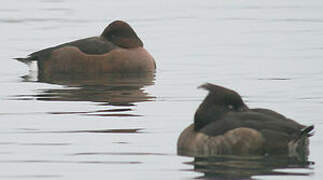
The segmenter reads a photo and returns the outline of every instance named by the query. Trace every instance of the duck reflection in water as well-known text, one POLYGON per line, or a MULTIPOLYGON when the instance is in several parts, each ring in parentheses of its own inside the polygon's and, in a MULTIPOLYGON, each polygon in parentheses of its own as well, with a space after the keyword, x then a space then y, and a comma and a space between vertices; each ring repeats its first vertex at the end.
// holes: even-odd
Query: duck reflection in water
MULTIPOLYGON (((194 117, 194 123, 187 127, 181 134, 178 139, 177 146, 177 151, 179 155, 190 156, 195 158, 193 165, 198 171, 202 170, 207 176, 219 175, 224 177, 228 176, 239 177, 246 177, 254 175, 284 174, 272 171, 276 169, 295 167, 300 168, 307 168, 310 163, 308 162, 309 148, 309 139, 313 134, 314 125, 307 126, 303 125, 276 112, 269 109, 257 108, 249 108, 243 101, 240 95, 235 91, 213 84, 207 83, 199 87, 209 91, 209 93, 197 110, 194 117)), ((307 175, 300 173, 285 173, 285 174, 302 175, 307 175)))
POLYGON ((193 171, 205 174, 196 178, 197 179, 213 179, 220 180, 257 179, 262 179, 258 176, 308 176, 312 175, 311 166, 315 163, 308 161, 304 160, 304 161, 297 159, 284 156, 269 157, 253 156, 227 156, 221 155, 223 156, 201 157, 195 157, 192 162, 186 162, 186 163, 194 166, 193 171))
MULTIPOLYGON (((46 101, 89 101, 102 103, 102 105, 125 106, 134 106, 135 102, 152 101, 155 97, 144 91, 144 87, 149 86, 154 84, 155 74, 154 72, 148 72, 146 73, 125 73, 119 74, 115 73, 95 74, 84 76, 80 76, 74 73, 72 74, 53 74, 49 76, 30 74, 23 77, 24 81, 32 82, 34 81, 39 82, 43 82, 51 84, 63 85, 63 88, 45 89, 40 90, 36 95, 21 95, 16 97, 16 98, 25 100, 34 99, 46 101)), ((119 109, 120 111, 124 111, 126 109, 119 109)))
MULTIPOLYGON (((54 101, 85 101, 102 102, 111 105, 119 105, 130 106, 137 102, 148 101, 155 98, 144 92, 143 87, 153 84, 155 74, 156 66, 155 60, 144 47, 144 43, 138 36, 133 28, 126 21, 117 20, 108 25, 99 36, 90 37, 61 44, 34 52, 24 58, 14 58, 17 60, 29 65, 36 61, 38 69, 38 81, 54 84, 64 85, 68 88, 42 90, 42 92, 33 97, 39 100, 54 101)), ((26 76, 25 78, 28 82, 32 76, 26 76)), ((20 96, 20 98, 29 99, 23 96, 20 96)))

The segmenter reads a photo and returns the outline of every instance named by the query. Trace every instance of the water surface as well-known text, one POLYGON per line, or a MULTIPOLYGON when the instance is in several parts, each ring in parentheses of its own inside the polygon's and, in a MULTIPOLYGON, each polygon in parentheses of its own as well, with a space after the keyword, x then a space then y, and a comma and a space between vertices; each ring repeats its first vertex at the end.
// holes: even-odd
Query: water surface
POLYGON ((323 2, 318 0, 308 1, 295 0, 279 1, 252 0, 248 1, 225 0, 213 1, 129 1, 125 0, 114 2, 104 1, 49 0, 11 1, 5 0, 0 9, 0 26, 1 30, 0 57, 0 122, 0 179, 111 179, 115 178, 130 179, 190 179, 194 178, 233 179, 321 179, 323 170, 321 153, 323 149, 322 143, 323 73, 323 2), (200 159, 176 156, 176 141, 180 132, 192 122, 194 113, 207 92, 195 88, 206 81, 234 89, 241 94, 250 107, 264 107, 273 109, 304 124, 314 124, 316 129, 315 136, 311 138, 310 155, 307 162, 282 161, 278 165, 275 160, 247 160, 224 158, 200 159), (157 72, 153 75, 141 77, 113 77, 109 76, 80 79, 73 77, 38 78, 35 71, 30 72, 28 67, 11 58, 25 56, 34 51, 68 41, 100 34, 106 25, 118 18, 130 23, 156 60, 157 72))

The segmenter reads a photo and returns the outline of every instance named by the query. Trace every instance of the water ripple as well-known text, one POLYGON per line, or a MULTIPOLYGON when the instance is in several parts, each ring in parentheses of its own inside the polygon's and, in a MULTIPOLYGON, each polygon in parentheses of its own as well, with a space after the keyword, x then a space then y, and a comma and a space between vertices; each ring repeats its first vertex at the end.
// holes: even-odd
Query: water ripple
POLYGON ((59 163, 74 164, 140 164, 143 162, 137 161, 72 161, 54 160, 0 160, 0 163, 40 163, 51 164, 51 163, 55 164, 59 163))
POLYGON ((72 156, 82 156, 99 155, 117 155, 134 156, 166 156, 170 154, 160 153, 154 153, 138 152, 87 152, 85 153, 79 153, 69 154, 72 156))
POLYGON ((41 133, 39 134, 46 133, 144 133, 141 131, 145 128, 135 128, 131 129, 108 129, 90 130, 75 130, 51 131, 47 131, 33 130, 18 132, 8 132, 11 133, 25 133, 36 134, 41 133))
POLYGON ((45 22, 49 22, 66 23, 85 23, 94 22, 91 20, 79 19, 75 19, 57 18, 20 18, 22 19, 14 18, 0 18, 0 23, 19 23, 36 22, 41 22, 41 23, 45 22))
POLYGON ((39 174, 35 175, 15 175, 9 176, 11 175, 5 176, 0 175, 0 178, 11 179, 25 179, 34 178, 32 179, 36 178, 39 179, 37 178, 41 179, 48 178, 60 178, 64 176, 60 175, 44 175, 39 174))

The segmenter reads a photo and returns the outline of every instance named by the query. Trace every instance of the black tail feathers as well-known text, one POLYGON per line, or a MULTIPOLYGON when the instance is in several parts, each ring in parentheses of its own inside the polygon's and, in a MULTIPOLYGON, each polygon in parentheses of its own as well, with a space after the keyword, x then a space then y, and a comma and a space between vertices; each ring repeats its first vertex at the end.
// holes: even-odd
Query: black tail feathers
POLYGON ((310 125, 312 126, 308 126, 302 129, 300 134, 299 137, 304 137, 302 136, 310 137, 314 135, 314 130, 313 132, 314 128, 314 125, 310 125))
POLYGON ((28 58, 12 58, 14 59, 28 65, 31 64, 32 60, 33 61, 31 57, 26 57, 28 58))

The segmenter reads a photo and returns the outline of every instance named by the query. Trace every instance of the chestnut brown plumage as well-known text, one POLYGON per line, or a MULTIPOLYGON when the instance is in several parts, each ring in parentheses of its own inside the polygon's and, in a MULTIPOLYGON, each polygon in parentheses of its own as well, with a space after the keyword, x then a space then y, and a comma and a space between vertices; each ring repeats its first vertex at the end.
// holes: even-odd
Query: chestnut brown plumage
POLYGON ((26 58, 15 58, 18 60, 27 64, 33 61, 37 61, 39 73, 47 75, 54 73, 112 73, 110 72, 126 73, 151 72, 155 70, 156 66, 154 59, 143 47, 143 43, 128 23, 119 20, 113 22, 107 26, 100 36, 87 38, 66 43, 53 47, 48 48, 32 53, 26 58))

